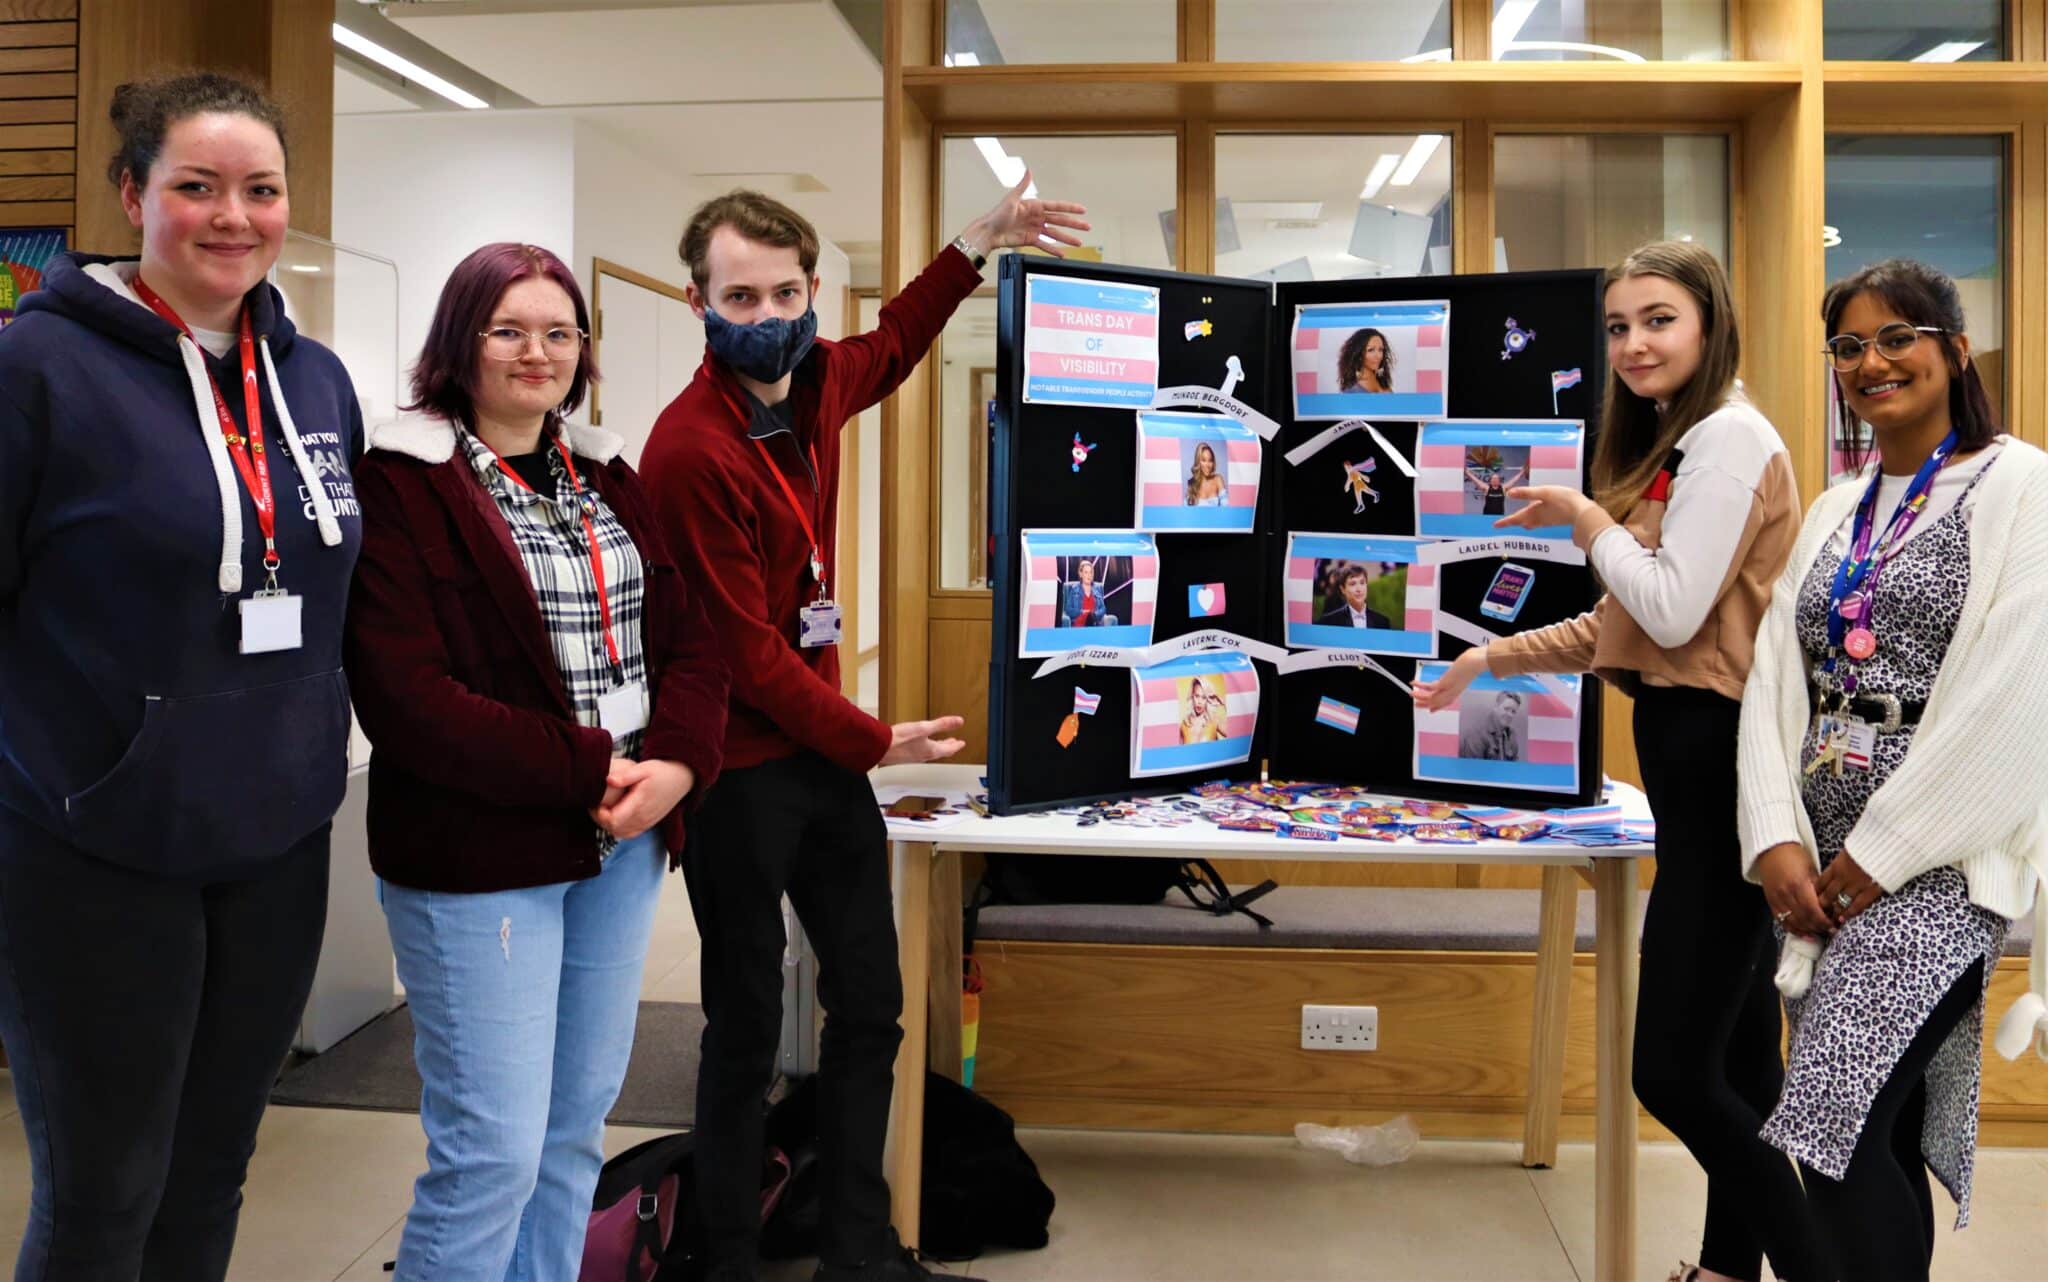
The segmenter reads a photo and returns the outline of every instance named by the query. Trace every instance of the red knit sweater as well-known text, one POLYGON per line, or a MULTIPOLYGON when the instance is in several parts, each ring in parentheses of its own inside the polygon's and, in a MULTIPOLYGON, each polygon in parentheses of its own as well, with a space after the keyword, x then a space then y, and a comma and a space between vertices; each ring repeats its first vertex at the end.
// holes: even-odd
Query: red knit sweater
MULTIPOLYGON (((810 545, 799 518, 750 433, 753 404, 726 365, 708 353, 692 383, 657 417, 640 466, 665 538, 721 640, 733 679, 723 767, 741 768, 811 750, 849 769, 864 772, 877 764, 891 743, 890 726, 865 713, 841 693, 839 647, 799 648, 798 610, 817 595, 808 570, 810 545)), ((950 247, 882 309, 876 330, 837 342, 819 340, 793 377, 790 395, 796 433, 777 432, 761 440, 817 529, 831 594, 841 598, 847 587, 834 572, 841 425, 894 391, 922 358, 958 305, 981 284, 981 275, 961 252, 950 247), (818 474, 813 480, 807 444, 814 447, 818 474)))

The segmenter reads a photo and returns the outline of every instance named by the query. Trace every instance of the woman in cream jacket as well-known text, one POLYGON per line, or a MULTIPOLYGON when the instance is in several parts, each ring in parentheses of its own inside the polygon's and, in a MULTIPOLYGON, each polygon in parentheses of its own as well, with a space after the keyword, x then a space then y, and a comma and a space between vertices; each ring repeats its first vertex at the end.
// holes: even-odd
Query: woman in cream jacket
MULTIPOLYGON (((1893 260, 1867 268, 1830 289, 1823 310, 1847 430, 1868 422, 1878 459, 1813 504, 1763 623, 1743 701, 1739 740, 1739 814, 1745 876, 1761 884, 1786 941, 1778 980, 1794 1025, 1784 1092, 1761 1135, 1801 1163, 1811 1207, 1848 1279, 1926 1279, 1934 1245, 1933 1205, 1923 1166, 1931 1167, 1958 1202, 1958 1228, 1967 1223, 1975 1142, 1985 993, 2011 921, 2035 907, 2045 870, 2042 780, 2048 776, 2048 670, 2036 651, 2048 614, 2048 455, 1998 432, 1970 352, 1954 282, 1922 264, 1893 260)), ((2038 995, 2017 1007, 1999 1041, 2010 1057, 2034 1040, 2048 1058, 2038 995)), ((2044 987, 2037 934, 2034 990, 2044 987)))

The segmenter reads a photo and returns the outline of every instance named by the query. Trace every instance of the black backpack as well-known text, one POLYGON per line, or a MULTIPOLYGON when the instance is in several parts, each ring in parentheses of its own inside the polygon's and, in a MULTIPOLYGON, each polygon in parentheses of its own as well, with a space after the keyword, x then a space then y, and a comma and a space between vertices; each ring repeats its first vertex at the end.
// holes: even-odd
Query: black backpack
POLYGON ((1133 858, 1109 856, 988 854, 986 870, 970 909, 969 934, 972 938, 973 912, 987 905, 1034 905, 1072 903, 1141 905, 1156 903, 1176 889, 1194 905, 1222 917, 1241 911, 1265 930, 1272 922, 1248 906, 1278 886, 1272 879, 1233 895, 1216 868, 1207 859, 1133 858))
MULTIPOLYGON (((946 1077, 928 1071, 926 1079, 919 1251, 930 1258, 947 1261, 972 1259, 989 1247, 1044 1248, 1055 1197, 1016 1138, 1013 1121, 1003 1110, 946 1077)), ((793 1173, 784 1197, 764 1224, 760 1253, 770 1260, 816 1255, 818 1249, 820 1196, 816 1174, 816 1078, 799 1081, 768 1113, 766 1140, 790 1153, 793 1173)))

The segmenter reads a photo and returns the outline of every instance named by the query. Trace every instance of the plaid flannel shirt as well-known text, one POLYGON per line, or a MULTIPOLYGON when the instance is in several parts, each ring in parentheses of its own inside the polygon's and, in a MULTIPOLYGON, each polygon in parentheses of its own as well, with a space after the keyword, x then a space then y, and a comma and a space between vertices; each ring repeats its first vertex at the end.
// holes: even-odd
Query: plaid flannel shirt
MULTIPOLYGON (((601 552, 620 666, 615 672, 607 652, 587 536, 575 492, 559 452, 545 436, 548 463, 556 482, 556 497, 538 494, 502 470, 495 452, 470 431, 458 428, 459 438, 477 475, 505 518, 531 584, 575 715, 580 725, 600 726, 598 700, 624 682, 647 682, 642 630, 645 590, 643 560, 627 532, 593 487, 583 486, 601 552)), ((615 739, 614 755, 637 760, 644 732, 635 731, 615 739)), ((600 828, 596 830, 601 854, 608 855, 617 842, 600 828)))

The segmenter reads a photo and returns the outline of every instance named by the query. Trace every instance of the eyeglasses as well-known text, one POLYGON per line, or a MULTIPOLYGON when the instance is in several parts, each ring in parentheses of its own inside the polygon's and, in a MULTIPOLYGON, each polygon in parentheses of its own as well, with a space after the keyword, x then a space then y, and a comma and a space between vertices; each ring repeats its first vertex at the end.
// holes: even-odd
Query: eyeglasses
POLYGON ((1895 360, 1909 352, 1924 334, 1943 334, 1949 332, 1939 327, 1909 325, 1903 322, 1894 322, 1880 328, 1871 340, 1866 341, 1853 335, 1838 335, 1827 342, 1824 351, 1837 371, 1851 372, 1861 364, 1866 348, 1874 345, 1885 358, 1895 360))
POLYGON ((565 360, 579 354, 588 333, 580 329, 556 327, 539 333, 512 327, 495 327, 478 333, 483 340, 484 354, 491 359, 510 361, 522 359, 528 350, 530 341, 538 340, 545 355, 552 360, 565 360))

